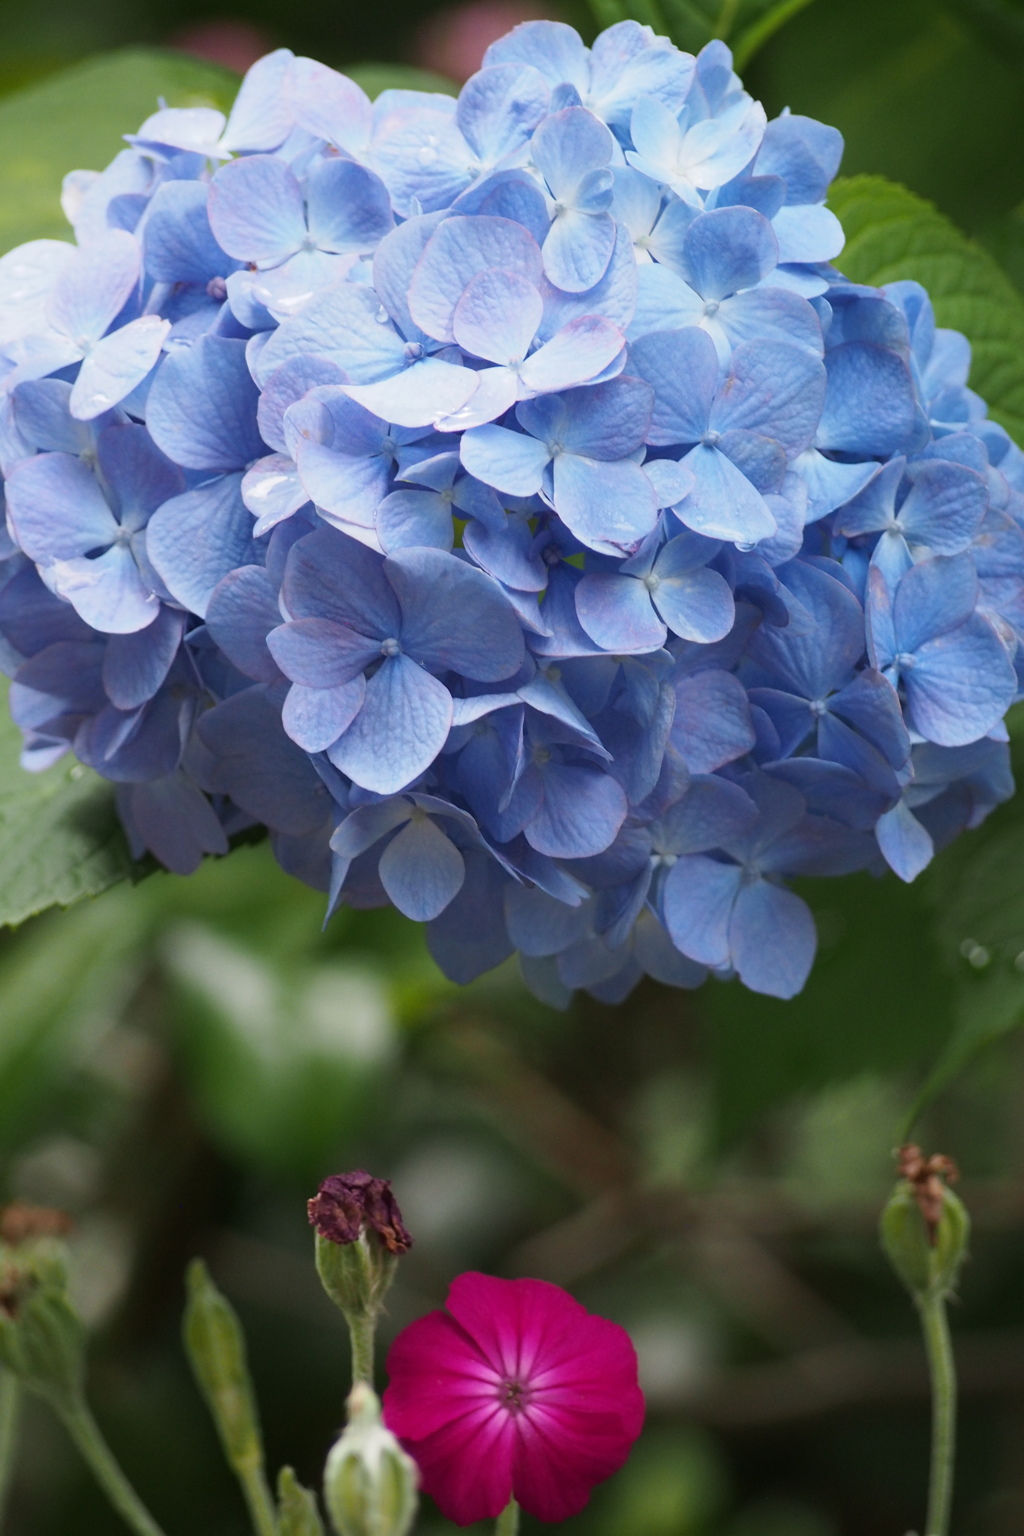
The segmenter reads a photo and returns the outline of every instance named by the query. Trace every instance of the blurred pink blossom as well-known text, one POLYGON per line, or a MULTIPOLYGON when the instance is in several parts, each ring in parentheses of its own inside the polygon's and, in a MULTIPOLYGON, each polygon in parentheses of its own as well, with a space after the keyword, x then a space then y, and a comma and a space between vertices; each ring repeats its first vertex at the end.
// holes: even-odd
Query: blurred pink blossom
POLYGON ((447 6, 431 15, 420 28, 417 35, 414 62, 421 67, 447 76, 461 83, 480 68, 486 48, 520 22, 550 16, 550 10, 529 0, 468 0, 468 3, 447 6))
POLYGON ((274 47, 273 39, 262 29, 251 23, 230 18, 217 18, 194 23, 181 29, 168 38, 168 45, 242 74, 255 62, 274 47))

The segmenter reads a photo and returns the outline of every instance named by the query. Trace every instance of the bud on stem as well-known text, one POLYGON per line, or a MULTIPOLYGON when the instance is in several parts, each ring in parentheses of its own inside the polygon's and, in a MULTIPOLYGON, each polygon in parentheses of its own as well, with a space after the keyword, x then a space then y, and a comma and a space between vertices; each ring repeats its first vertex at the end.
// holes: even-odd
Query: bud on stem
POLYGON ((292 1468, 284 1467, 279 1474, 277 1491, 278 1495, 279 1525, 280 1536, 325 1536, 324 1529, 317 1507, 315 1495, 298 1483, 292 1468))
POLYGON ((348 1400, 349 1424, 328 1455, 325 1471, 325 1499, 333 1525, 340 1536, 406 1536, 415 1518, 418 1502, 416 1465, 381 1421, 379 1400, 366 1382, 357 1381, 348 1400))
POLYGON ((945 1181, 959 1177, 954 1163, 943 1155, 925 1158, 917 1146, 907 1144, 898 1151, 901 1178, 882 1213, 880 1232, 883 1249, 914 1299, 921 1318, 932 1389, 932 1441, 928 1509, 925 1536, 948 1536, 952 1500, 956 1425, 956 1374, 945 1306, 966 1255, 971 1222, 964 1206, 945 1181))
POLYGON ((257 1536, 278 1536, 276 1513, 265 1473, 262 1441, 254 1394, 247 1366, 244 1336, 235 1311, 214 1284, 203 1262, 196 1258, 187 1271, 188 1298, 184 1321, 184 1344, 198 1384, 214 1419, 227 1461, 240 1482, 257 1536))
POLYGON ((409 1250, 413 1242, 405 1227, 388 1181, 374 1178, 362 1171, 328 1177, 308 1204, 309 1220, 316 1230, 316 1267, 325 1290, 345 1316, 351 1338, 353 1383, 374 1381, 374 1343, 377 1322, 397 1267, 398 1257, 409 1250))

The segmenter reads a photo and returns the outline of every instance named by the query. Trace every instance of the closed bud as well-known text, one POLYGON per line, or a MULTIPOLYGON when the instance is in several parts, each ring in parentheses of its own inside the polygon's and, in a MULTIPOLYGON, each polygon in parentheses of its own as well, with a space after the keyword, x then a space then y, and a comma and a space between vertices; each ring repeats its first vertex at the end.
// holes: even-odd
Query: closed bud
POLYGON ((385 1250, 372 1234, 363 1232, 354 1240, 342 1246, 318 1233, 315 1240, 316 1267, 323 1286, 329 1296, 348 1318, 376 1317, 392 1281, 397 1262, 396 1256, 385 1250))
POLYGON ((406 1536, 415 1519, 418 1503, 416 1466, 381 1420, 379 1398, 365 1382, 357 1383, 348 1399, 349 1424, 330 1452, 325 1469, 325 1499, 333 1525, 340 1536, 406 1536))
POLYGON ((324 1527, 317 1507, 315 1495, 299 1483, 292 1468, 286 1467, 281 1470, 278 1480, 278 1510, 279 1536, 324 1536, 324 1527))
POLYGON ((262 1465, 263 1453, 258 1417, 247 1365, 244 1337, 236 1313, 211 1279, 204 1263, 196 1258, 187 1271, 188 1296, 183 1329, 185 1347, 197 1381, 216 1424, 228 1462, 237 1474, 262 1465))
POLYGON ((65 1255, 59 1236, 70 1225, 62 1213, 21 1206, 6 1208, 0 1216, 0 1337, 0 1361, 26 1386, 50 1400, 57 1408, 66 1409, 80 1402, 83 1393, 85 1331, 68 1300, 65 1255))
POLYGON ((924 1159, 915 1147, 900 1149, 901 1170, 909 1175, 898 1183, 881 1216, 880 1236, 886 1255, 916 1300, 948 1296, 952 1292, 967 1251, 970 1223, 965 1206, 943 1180, 956 1174, 954 1166, 945 1158, 924 1159))

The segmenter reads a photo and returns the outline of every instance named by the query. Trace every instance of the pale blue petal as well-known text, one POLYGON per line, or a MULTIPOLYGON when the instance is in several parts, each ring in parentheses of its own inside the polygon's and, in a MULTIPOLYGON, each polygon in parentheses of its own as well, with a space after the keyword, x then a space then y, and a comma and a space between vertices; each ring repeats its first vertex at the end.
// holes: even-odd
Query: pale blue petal
POLYGON ((655 394, 653 413, 647 440, 654 445, 697 444, 707 431, 719 374, 719 365, 713 342, 703 330, 690 326, 682 329, 649 333, 631 344, 630 368, 653 387, 655 394))
POLYGON ((55 588, 59 595, 69 601, 82 618, 94 628, 106 633, 130 633, 143 629, 156 619, 160 610, 160 601, 142 578, 130 549, 119 543, 93 559, 80 558, 55 562, 52 569, 55 588))
POLYGON ((460 298, 453 313, 452 328, 456 340, 463 351, 496 364, 513 367, 525 358, 543 314, 543 304, 537 288, 517 272, 499 269, 479 272, 469 283, 460 298))
POLYGON ((751 208, 731 207, 704 213, 690 223, 683 246, 687 280, 705 300, 720 300, 743 289, 752 288, 772 270, 778 261, 778 243, 769 222, 751 208))
POLYGON ((354 721, 329 751, 330 760, 360 787, 385 795, 397 792, 424 772, 441 750, 449 732, 452 715, 452 696, 440 682, 404 654, 387 658, 367 683, 364 703, 354 721))
POLYGON ((296 683, 290 688, 282 709, 282 722, 289 737, 305 750, 314 753, 326 751, 351 724, 362 705, 365 692, 365 680, 361 674, 347 682, 330 688, 314 689, 296 683))
POLYGON ((517 620, 497 582, 454 556, 435 549, 404 549, 389 557, 384 568, 397 595, 402 609, 401 641, 404 650, 424 666, 440 671, 451 669, 477 681, 499 681, 515 674, 523 661, 523 637, 517 620))
POLYGON ((140 270, 140 249, 138 241, 125 231, 112 230, 92 244, 78 249, 62 267, 50 291, 47 308, 50 323, 79 346, 99 340, 122 310, 136 288, 140 270))
POLYGON ((607 270, 616 242, 616 228, 614 219, 605 212, 591 213, 568 208, 556 214, 543 245, 544 270, 547 277, 557 288, 570 293, 589 293, 601 279, 607 270))
POLYGON ((675 947, 692 960, 715 967, 723 966, 729 962, 729 925, 734 905, 742 886, 743 872, 738 865, 720 863, 697 853, 679 858, 669 871, 662 892, 662 908, 665 925, 675 947))
POLYGON ((91 420, 123 401, 149 373, 159 358, 163 344, 171 328, 170 322, 150 314, 133 321, 98 341, 86 355, 72 390, 69 403, 71 414, 79 420, 91 420))
POLYGON ((205 616, 206 606, 215 587, 232 570, 252 559, 252 518, 240 495, 241 478, 238 474, 224 476, 169 500, 154 515, 147 528, 147 554, 155 569, 175 599, 201 618, 205 616))
POLYGON ((433 820, 426 815, 414 815, 382 852, 378 868, 381 882, 395 906, 406 916, 416 921, 428 921, 438 916, 456 896, 465 879, 465 864, 459 851, 433 820))
POLYGON ((231 257, 258 265, 275 265, 301 248, 307 232, 302 190, 296 177, 285 161, 272 155, 252 155, 231 161, 219 169, 210 186, 209 203, 210 225, 219 244, 231 257))
POLYGON ((543 770, 544 798, 540 808, 524 828, 527 840, 537 851, 555 858, 585 858, 601 852, 611 844, 624 821, 628 808, 624 792, 615 779, 597 767, 564 765, 551 761, 543 770))
POLYGON ((409 547, 429 548, 450 551, 454 543, 454 526, 450 503, 435 493, 423 490, 401 489, 389 493, 380 503, 376 511, 375 526, 380 546, 387 554, 409 547))
POLYGON ((737 429, 759 432, 776 440, 793 455, 810 446, 825 402, 826 374, 821 360, 804 348, 787 342, 766 340, 746 343, 734 349, 728 386, 720 392, 710 414, 710 427, 720 432, 737 429))
POLYGON ((184 629, 185 615, 163 605, 157 618, 144 629, 132 633, 111 635, 106 644, 103 661, 103 684, 108 698, 119 709, 129 711, 137 708, 153 697, 163 684, 178 651, 184 629))
POLYGON ((381 179, 365 167, 353 161, 333 157, 322 161, 310 177, 307 187, 308 218, 310 235, 322 251, 371 253, 395 226, 388 191, 381 179))
POLYGON ((554 502, 559 515, 575 536, 590 548, 611 553, 632 548, 656 525, 658 512, 657 495, 640 466, 628 460, 601 462, 572 453, 563 453, 554 462, 554 502))
POLYGON ((664 645, 667 633, 652 606, 651 596, 642 580, 628 575, 595 572, 584 576, 577 586, 575 597, 577 615, 583 628, 597 644, 607 651, 626 654, 653 651, 664 645))
POLYGON ((461 439, 460 454, 462 462, 467 471, 485 484, 511 495, 531 496, 541 489, 545 469, 551 457, 546 445, 527 435, 492 425, 482 425, 466 432, 461 439))
POLYGON ((535 69, 509 64, 486 65, 469 78, 459 96, 456 119, 459 128, 483 164, 491 166, 525 144, 547 113, 551 91, 543 76, 535 69))
POLYGON ((875 828, 878 845, 888 865, 905 882, 912 882, 930 863, 935 851, 931 836, 902 800, 897 805, 880 817, 875 828))
POLYGON ((981 615, 975 614, 962 625, 920 645, 913 658, 913 667, 902 672, 910 726, 935 744, 947 747, 961 746, 984 737, 998 725, 1017 692, 1016 673, 996 632, 981 615))
POLYGON ((813 963, 817 942, 814 920, 807 905, 792 892, 762 880, 743 886, 737 897, 729 931, 732 962, 745 985, 753 991, 785 999, 793 997, 803 988, 813 963))
POLYGON ((675 686, 676 708, 670 741, 694 774, 709 773, 743 756, 754 747, 756 738, 746 693, 736 677, 715 667, 678 680, 675 686))
POLYGON ((413 274, 409 292, 409 305, 413 318, 423 331, 441 341, 451 342, 455 339, 452 325, 456 307, 470 281, 477 273, 491 269, 513 271, 535 286, 540 286, 543 267, 540 249, 529 232, 510 220, 486 217, 469 218, 455 216, 442 222, 427 244, 413 274))
POLYGON ((45 565, 56 559, 69 559, 111 544, 118 535, 118 527, 94 474, 83 460, 60 452, 29 457, 18 464, 5 483, 7 513, 17 542, 30 558, 45 565))
POLYGON ((671 550, 674 539, 666 547, 655 566, 654 574, 659 584, 650 594, 658 613, 670 629, 682 638, 703 643, 712 643, 725 637, 733 627, 735 608, 732 592, 727 582, 718 572, 702 567, 695 569, 685 568, 677 574, 672 574, 671 550))
POLYGON ((479 376, 471 370, 433 358, 427 358, 374 384, 344 386, 346 393, 366 409, 397 425, 410 428, 429 425, 459 410, 473 396, 479 376))
POLYGON ((583 383, 599 374, 619 356, 625 343, 622 332, 610 322, 598 316, 580 318, 571 322, 528 358, 519 371, 523 383, 528 389, 537 393, 557 392, 583 383))
POLYGON ((695 485, 689 496, 673 510, 685 526, 707 537, 752 545, 775 534, 777 524, 762 496, 736 466, 717 448, 698 443, 682 461, 694 475, 695 485))
POLYGON ((157 445, 175 462, 187 468, 214 470, 244 469, 265 450, 256 425, 257 387, 248 371, 244 342, 210 335, 201 337, 191 347, 175 351, 166 358, 149 393, 146 424, 157 445))

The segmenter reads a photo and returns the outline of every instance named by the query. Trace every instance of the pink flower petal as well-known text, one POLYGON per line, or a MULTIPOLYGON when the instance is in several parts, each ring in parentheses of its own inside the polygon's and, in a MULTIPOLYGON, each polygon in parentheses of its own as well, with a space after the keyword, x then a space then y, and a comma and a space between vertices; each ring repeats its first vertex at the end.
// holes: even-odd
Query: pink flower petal
POLYGON ((423 1439, 402 1441, 419 1466, 422 1488, 434 1499, 445 1516, 460 1525, 496 1518, 507 1505, 512 1495, 512 1465, 516 1439, 514 1417, 496 1399, 485 1412, 475 1411, 459 1417, 423 1439))
POLYGON ((419 1440, 474 1409, 485 1415, 499 1398, 501 1380, 457 1323, 440 1310, 420 1319, 405 1329, 392 1346, 386 1362, 390 1381, 383 1398, 385 1422, 400 1439, 419 1440))

